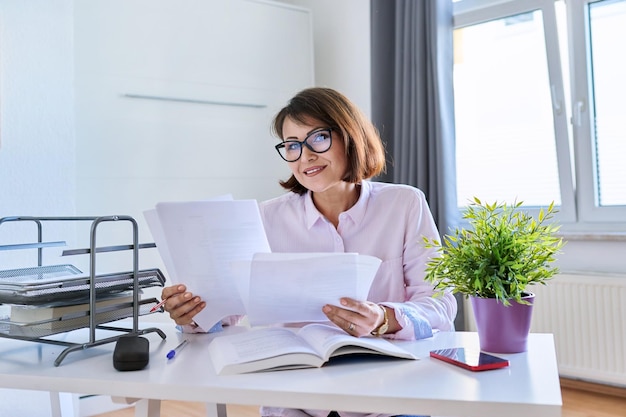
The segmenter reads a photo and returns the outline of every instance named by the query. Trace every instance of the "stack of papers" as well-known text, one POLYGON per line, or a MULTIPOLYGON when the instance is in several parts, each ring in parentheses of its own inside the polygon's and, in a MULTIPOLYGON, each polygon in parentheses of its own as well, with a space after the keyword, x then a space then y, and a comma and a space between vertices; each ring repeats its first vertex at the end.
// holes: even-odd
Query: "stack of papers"
POLYGON ((206 330, 227 316, 247 314, 250 325, 255 326, 283 323, 327 321, 321 309, 326 304, 339 304, 340 297, 349 297, 365 301, 381 261, 375 257, 353 253, 271 253, 257 203, 253 200, 233 200, 228 197, 208 201, 158 203, 155 208, 144 213, 146 220, 170 278, 173 284, 182 283, 192 292, 207 302, 207 307, 193 319, 206 330))

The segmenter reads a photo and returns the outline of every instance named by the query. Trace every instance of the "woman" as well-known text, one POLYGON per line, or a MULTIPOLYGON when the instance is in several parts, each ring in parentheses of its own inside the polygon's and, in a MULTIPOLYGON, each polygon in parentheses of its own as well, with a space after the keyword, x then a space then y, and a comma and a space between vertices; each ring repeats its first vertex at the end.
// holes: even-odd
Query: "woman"
MULTIPOLYGON (((336 91, 326 88, 310 88, 300 92, 277 114, 273 122, 273 131, 282 141, 275 147, 292 171, 291 178, 279 183, 290 192, 260 204, 260 210, 272 252, 354 252, 379 257, 382 261, 366 302, 343 297, 339 305, 326 305, 322 308, 328 319, 353 336, 373 335, 394 339, 414 340, 432 336, 432 329, 452 330, 457 308, 456 299, 449 293, 434 299, 432 285, 424 281, 425 263, 436 252, 423 246, 423 236, 438 238, 437 230, 423 193, 412 186, 373 182, 368 180, 384 171, 385 163, 384 147, 376 129, 352 102, 336 91)), ((173 320, 187 331, 199 331, 193 322, 193 316, 206 307, 206 303, 186 290, 184 285, 165 287, 161 296, 167 300, 165 307, 173 320)), ((263 407, 262 415, 327 415, 328 411, 274 409, 263 407)), ((226 318, 224 323, 233 325, 239 318, 226 318)))

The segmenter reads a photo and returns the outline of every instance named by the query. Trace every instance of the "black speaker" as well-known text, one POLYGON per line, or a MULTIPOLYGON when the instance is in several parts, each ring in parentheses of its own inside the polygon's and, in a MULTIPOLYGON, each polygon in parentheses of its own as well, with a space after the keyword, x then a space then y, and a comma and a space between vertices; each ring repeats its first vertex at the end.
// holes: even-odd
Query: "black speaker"
POLYGON ((113 367, 119 371, 129 371, 140 370, 146 367, 149 361, 149 342, 146 338, 134 335, 127 335, 121 337, 117 340, 113 355, 113 367))

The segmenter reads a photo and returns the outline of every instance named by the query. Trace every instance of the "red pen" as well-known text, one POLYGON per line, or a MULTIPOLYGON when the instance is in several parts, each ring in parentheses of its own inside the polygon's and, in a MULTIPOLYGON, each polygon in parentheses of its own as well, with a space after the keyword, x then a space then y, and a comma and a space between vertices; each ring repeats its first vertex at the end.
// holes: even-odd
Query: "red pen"
POLYGON ((167 299, 168 298, 164 299, 150 309, 150 313, 157 311, 159 309, 166 303, 167 299))

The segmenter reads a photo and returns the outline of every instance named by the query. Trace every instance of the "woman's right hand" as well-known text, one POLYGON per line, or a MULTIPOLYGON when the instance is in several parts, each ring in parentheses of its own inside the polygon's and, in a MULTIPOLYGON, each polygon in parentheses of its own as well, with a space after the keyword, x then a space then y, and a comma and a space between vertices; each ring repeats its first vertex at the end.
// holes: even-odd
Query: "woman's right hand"
POLYGON ((194 296, 191 292, 187 292, 185 285, 181 284, 163 288, 161 296, 166 301, 164 305, 164 310, 169 313, 170 317, 177 325, 189 325, 193 324, 193 317, 206 307, 206 303, 198 296, 194 296))

